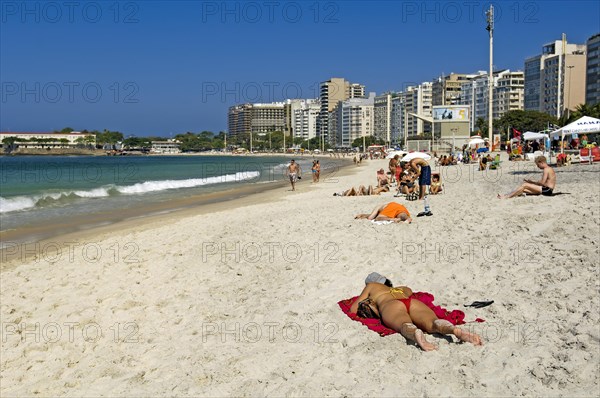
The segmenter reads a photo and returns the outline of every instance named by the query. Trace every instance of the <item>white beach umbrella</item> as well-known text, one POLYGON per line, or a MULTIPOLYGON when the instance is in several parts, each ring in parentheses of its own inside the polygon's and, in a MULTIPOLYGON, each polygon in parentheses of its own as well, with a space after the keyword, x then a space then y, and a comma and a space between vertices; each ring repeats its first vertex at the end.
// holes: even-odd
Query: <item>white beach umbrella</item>
POLYGON ((399 155, 401 157, 408 152, 403 151, 392 151, 387 155, 386 159, 390 159, 394 157, 395 155, 399 155))
POLYGON ((476 145, 480 145, 485 143, 485 140, 482 139, 478 137, 474 138, 469 141, 469 146, 476 145))
POLYGON ((408 162, 414 159, 419 158, 429 161, 432 157, 428 154, 423 152, 411 152, 406 155, 400 159, 402 162, 408 162))

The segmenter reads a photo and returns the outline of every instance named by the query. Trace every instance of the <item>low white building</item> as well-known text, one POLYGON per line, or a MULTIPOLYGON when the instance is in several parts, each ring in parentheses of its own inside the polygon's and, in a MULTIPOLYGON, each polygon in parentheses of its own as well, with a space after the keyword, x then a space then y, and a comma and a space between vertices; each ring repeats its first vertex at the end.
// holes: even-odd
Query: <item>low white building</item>
POLYGON ((14 144, 21 148, 32 148, 36 149, 49 148, 69 148, 81 145, 89 145, 96 146, 96 138, 95 134, 87 133, 83 133, 74 131, 70 133, 62 133, 8 132, 0 132, 0 145, 4 146, 4 140, 10 138, 14 138, 14 144))
POLYGON ((180 142, 174 140, 172 141, 152 141, 151 153, 167 154, 168 153, 181 153, 180 142))

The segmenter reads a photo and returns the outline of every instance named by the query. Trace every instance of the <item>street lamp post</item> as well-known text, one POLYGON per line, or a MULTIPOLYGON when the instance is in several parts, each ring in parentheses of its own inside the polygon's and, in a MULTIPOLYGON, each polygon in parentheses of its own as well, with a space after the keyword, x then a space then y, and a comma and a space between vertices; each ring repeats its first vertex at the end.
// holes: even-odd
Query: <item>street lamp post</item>
POLYGON ((489 33, 489 71, 488 104, 488 132, 490 147, 493 151, 492 130, 493 132, 493 41, 494 19, 494 14, 493 5, 490 5, 490 9, 486 12, 487 20, 488 25, 486 29, 489 33))

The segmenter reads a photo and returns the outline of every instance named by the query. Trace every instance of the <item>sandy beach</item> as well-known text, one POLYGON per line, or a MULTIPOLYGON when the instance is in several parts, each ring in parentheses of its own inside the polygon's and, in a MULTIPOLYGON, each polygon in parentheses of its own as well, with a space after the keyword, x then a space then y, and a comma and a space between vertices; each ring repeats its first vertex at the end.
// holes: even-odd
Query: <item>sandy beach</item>
POLYGON ((498 171, 479 172, 476 165, 441 167, 445 193, 430 197, 433 216, 415 218, 412 224, 377 225, 353 216, 395 199, 414 215, 423 210, 423 202, 394 198, 391 192, 379 196, 337 197, 332 194, 362 184, 375 184, 376 169, 387 168, 387 160, 372 160, 312 184, 307 172, 294 193, 288 187, 199 210, 192 209, 147 220, 143 219, 12 249, 11 262, 4 251, 0 277, 2 326, 0 395, 4 397, 115 396, 537 396, 597 397, 600 372, 600 278, 599 255, 600 217, 600 165, 574 165, 557 169, 557 196, 498 200, 495 194, 511 192, 524 178, 540 178, 533 162, 504 162, 498 171), (398 334, 382 337, 344 315, 336 302, 360 294, 366 275, 376 270, 398 284, 434 294, 437 305, 464 310, 467 321, 482 317, 486 322, 464 325, 484 337, 484 347, 456 343, 438 336, 426 337, 440 346, 438 352, 424 352, 398 334), (488 299, 495 303, 480 309, 462 307, 474 301, 488 299))

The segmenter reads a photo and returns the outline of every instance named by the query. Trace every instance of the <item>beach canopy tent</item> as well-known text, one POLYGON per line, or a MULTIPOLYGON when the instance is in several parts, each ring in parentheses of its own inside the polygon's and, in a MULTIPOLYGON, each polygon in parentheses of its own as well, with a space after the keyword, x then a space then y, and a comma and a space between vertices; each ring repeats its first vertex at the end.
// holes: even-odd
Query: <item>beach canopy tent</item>
MULTIPOLYGON (((561 141, 564 141, 564 137, 567 135, 593 133, 600 132, 600 119, 595 118, 588 116, 583 116, 583 117, 551 133, 553 137, 560 135, 561 137, 561 141)), ((560 146, 563 147, 562 152, 564 152, 564 146, 562 145, 560 146)))
POLYGON ((523 136, 524 140, 528 141, 535 140, 543 139, 545 140, 549 138, 548 134, 533 132, 525 132, 523 136))
POLYGON ((408 162, 414 159, 419 158, 429 161, 432 157, 428 154, 423 152, 412 152, 405 155, 405 156, 401 158, 401 161, 406 162, 408 162))

